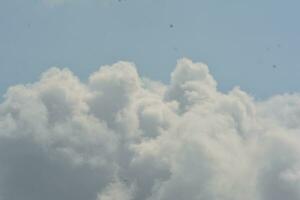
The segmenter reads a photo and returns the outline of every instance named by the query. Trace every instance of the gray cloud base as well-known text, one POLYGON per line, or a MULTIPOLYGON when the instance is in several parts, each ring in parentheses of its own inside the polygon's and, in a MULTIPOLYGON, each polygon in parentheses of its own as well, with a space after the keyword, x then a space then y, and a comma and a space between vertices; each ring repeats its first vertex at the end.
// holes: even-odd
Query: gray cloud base
POLYGON ((171 76, 171 82, 168 86, 139 76, 133 63, 119 62, 111 66, 104 66, 91 75, 87 83, 83 83, 67 69, 52 68, 43 74, 38 82, 32 84, 10 87, 6 94, 4 102, 0 106, 0 200, 138 200, 257 200, 300 200, 300 95, 296 94, 277 95, 259 103, 238 87, 225 94, 217 90, 217 83, 210 74, 207 65, 181 58, 171 76))

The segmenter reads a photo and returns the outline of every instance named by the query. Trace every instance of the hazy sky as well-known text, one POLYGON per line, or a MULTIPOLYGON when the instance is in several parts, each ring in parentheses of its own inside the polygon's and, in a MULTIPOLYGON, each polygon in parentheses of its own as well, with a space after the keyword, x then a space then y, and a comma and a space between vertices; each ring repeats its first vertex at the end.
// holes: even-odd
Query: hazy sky
POLYGON ((300 35, 300 1, 248 0, 98 0, 0 0, 0 95, 10 87, 0 104, 0 200, 211 200, 300 200, 300 100, 299 69, 300 35))
POLYGON ((195 61, 207 63, 221 90, 226 91, 237 85, 260 99, 277 93, 292 92, 298 92, 300 88, 297 80, 300 72, 299 60, 300 44, 299 8, 300 4, 298 0, 277 1, 269 0, 253 0, 249 1, 231 0, 124 0, 60 0, 51 1, 43 0, 0 0, 0 94, 4 93, 7 87, 15 84, 35 81, 42 72, 52 66, 67 67, 84 80, 94 71, 104 64, 111 64, 122 59, 136 63, 140 75, 165 82, 169 82, 169 74, 174 69, 176 60, 182 57, 188 57, 195 61))

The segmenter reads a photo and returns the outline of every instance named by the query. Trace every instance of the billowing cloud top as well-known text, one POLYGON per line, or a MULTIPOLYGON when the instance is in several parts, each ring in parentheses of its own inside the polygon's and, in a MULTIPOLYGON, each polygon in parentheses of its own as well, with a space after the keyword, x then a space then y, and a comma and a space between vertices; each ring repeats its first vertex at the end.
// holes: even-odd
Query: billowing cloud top
POLYGON ((83 83, 67 69, 52 68, 43 74, 38 82, 31 84, 11 87, 6 93, 4 102, 0 106, 0 200, 170 200, 300 200, 300 95, 279 95, 262 102, 257 102, 245 92, 237 88, 225 94, 217 90, 217 84, 205 64, 195 63, 187 59, 180 59, 171 77, 171 84, 167 85, 147 79, 141 79, 133 63, 119 62, 111 66, 104 66, 91 75, 87 83, 83 83))

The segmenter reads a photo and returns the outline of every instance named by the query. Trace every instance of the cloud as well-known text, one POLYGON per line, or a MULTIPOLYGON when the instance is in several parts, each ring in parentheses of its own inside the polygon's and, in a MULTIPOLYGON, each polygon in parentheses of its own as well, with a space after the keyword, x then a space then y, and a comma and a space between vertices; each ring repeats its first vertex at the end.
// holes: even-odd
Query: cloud
POLYGON ((122 183, 120 182, 116 182, 109 185, 100 195, 99 193, 98 199, 101 200, 118 200, 120 199, 125 200, 129 200, 133 198, 132 195, 132 190, 131 190, 122 183))
POLYGON ((171 77, 171 83, 167 85, 148 79, 140 77, 133 63, 119 62, 111 66, 104 66, 91 75, 87 83, 82 82, 68 69, 51 68, 41 76, 40 81, 30 84, 13 86, 8 89, 4 100, 0 105, 0 200, 83 200, 180 200, 184 199, 195 200, 283 200, 300 200, 300 111, 300 94, 277 95, 264 101, 257 101, 248 94, 237 87, 226 93, 218 91, 216 82, 205 64, 195 63, 188 59, 180 59, 171 77))

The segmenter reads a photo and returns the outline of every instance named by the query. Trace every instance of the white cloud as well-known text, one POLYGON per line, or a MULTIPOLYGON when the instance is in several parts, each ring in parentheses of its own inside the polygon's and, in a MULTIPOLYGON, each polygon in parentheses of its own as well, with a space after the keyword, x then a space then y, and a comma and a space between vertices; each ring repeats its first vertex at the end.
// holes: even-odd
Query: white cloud
POLYGON ((132 195, 132 189, 127 187, 127 186, 119 181, 111 184, 106 188, 104 190, 100 195, 99 193, 98 200, 121 200, 119 199, 126 200, 130 200, 133 198, 132 195))
POLYGON ((258 102, 238 87, 226 94, 217 90, 217 84, 205 64, 195 63, 187 59, 178 60, 177 66, 172 75, 170 85, 165 85, 139 76, 133 63, 119 62, 111 66, 104 66, 90 76, 88 83, 82 83, 70 70, 53 68, 44 73, 39 81, 32 84, 13 86, 6 93, 4 102, 0 106, 0 194, 1 200, 21 199, 26 200, 119 200, 180 200, 184 199, 195 200, 283 200, 300 200, 299 168, 300 164, 300 94, 277 95, 265 101, 258 102))

